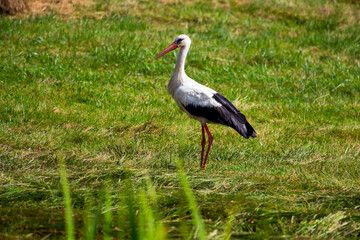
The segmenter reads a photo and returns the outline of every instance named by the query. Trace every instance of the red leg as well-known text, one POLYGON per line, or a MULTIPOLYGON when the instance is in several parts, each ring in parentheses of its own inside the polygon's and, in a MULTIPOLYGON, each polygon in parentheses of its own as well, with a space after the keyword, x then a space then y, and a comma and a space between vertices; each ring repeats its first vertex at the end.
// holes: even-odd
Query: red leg
POLYGON ((209 142, 207 150, 205 157, 204 164, 202 167, 204 169, 205 169, 208 156, 213 140, 213 138, 206 124, 204 124, 205 129, 208 135, 208 142, 209 142))
POLYGON ((204 129, 204 125, 202 123, 202 141, 201 143, 202 147, 201 156, 201 160, 200 167, 202 167, 203 163, 204 151, 206 142, 204 129))

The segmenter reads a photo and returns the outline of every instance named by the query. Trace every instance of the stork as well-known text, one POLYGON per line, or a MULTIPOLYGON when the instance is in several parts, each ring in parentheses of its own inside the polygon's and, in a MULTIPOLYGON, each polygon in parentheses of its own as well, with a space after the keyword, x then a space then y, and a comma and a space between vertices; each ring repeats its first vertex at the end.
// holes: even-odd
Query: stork
POLYGON ((214 90, 198 83, 186 75, 185 70, 185 60, 191 44, 190 38, 186 35, 179 35, 172 44, 154 58, 156 59, 177 48, 180 48, 174 72, 168 84, 168 92, 173 98, 181 110, 185 112, 190 118, 198 120, 201 124, 202 130, 202 143, 201 160, 200 165, 201 169, 205 169, 210 149, 213 142, 213 138, 207 126, 207 123, 216 123, 231 127, 246 139, 250 137, 256 138, 256 133, 252 126, 248 122, 245 116, 227 99, 225 97, 214 90), (205 130, 208 137, 208 146, 204 160, 204 152, 206 143, 205 134, 205 130))

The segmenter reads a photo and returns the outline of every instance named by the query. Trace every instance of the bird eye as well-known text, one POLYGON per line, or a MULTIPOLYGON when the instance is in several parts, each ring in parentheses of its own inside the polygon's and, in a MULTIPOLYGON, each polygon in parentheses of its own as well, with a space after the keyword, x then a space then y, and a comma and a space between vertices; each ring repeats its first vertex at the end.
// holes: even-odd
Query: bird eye
POLYGON ((184 39, 180 38, 175 41, 177 44, 178 44, 184 39))

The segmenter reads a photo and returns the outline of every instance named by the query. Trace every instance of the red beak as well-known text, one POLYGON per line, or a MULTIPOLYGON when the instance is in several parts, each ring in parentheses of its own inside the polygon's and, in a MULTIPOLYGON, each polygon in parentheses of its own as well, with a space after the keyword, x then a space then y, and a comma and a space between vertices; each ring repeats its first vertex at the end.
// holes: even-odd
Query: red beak
POLYGON ((173 43, 171 44, 163 51, 158 55, 154 58, 156 59, 175 49, 179 47, 178 46, 176 43, 173 43))

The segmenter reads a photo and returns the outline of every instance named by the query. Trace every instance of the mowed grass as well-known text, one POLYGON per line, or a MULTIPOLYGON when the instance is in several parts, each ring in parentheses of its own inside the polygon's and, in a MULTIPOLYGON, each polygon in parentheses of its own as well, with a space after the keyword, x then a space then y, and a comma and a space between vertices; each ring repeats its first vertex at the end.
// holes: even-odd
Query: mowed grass
POLYGON ((266 1, 260 0, 238 1, 97 1, 86 8, 78 7, 71 16, 51 13, 38 16, 0 17, 0 236, 5 238, 71 238, 73 230, 76 238, 152 239, 171 238, 227 239, 248 238, 360 238, 360 5, 355 1, 266 1), (257 132, 258 139, 245 140, 232 129, 217 125, 210 125, 214 140, 206 171, 199 171, 201 144, 201 125, 181 112, 168 94, 166 86, 174 67, 177 53, 169 54, 155 61, 154 57, 172 42, 176 36, 183 33, 190 36, 192 44, 186 63, 186 72, 192 78, 226 96, 244 113, 257 132), (72 214, 74 227, 68 220, 72 214), (65 190, 70 188, 71 200, 65 190))

